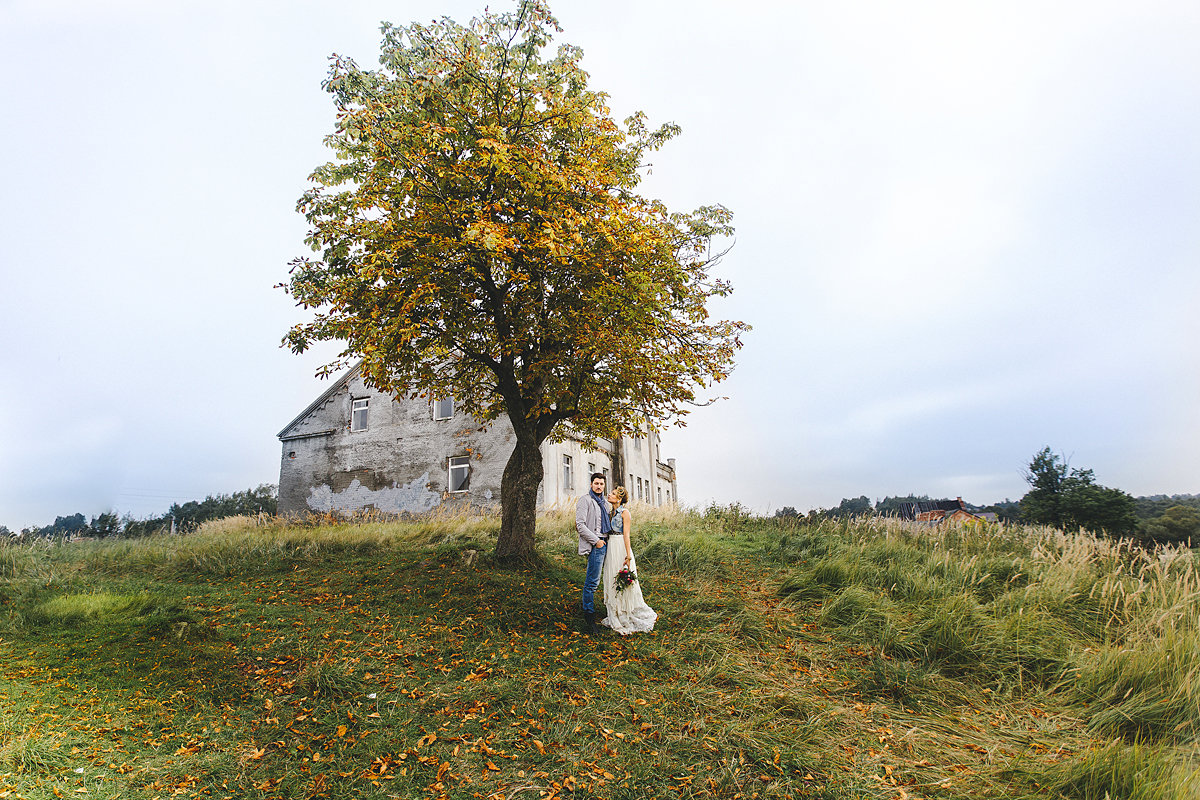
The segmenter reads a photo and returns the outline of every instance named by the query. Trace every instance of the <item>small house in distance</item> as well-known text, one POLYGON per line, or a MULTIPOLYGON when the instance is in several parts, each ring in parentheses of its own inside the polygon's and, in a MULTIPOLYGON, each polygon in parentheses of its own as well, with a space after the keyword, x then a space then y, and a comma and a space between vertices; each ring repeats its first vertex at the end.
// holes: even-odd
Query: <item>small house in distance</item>
MULTIPOLYGON (((482 509, 499 507, 502 474, 516 440, 506 417, 485 426, 456 407, 452 398, 394 398, 367 386, 357 366, 335 382, 277 435, 282 444, 278 507, 281 514, 332 513, 348 514, 368 508, 387 513, 423 513, 446 504, 482 509)), ((609 486, 624 485, 632 499, 658 506, 677 502, 675 460, 661 458, 658 434, 646 431, 646 435, 599 441, 593 450, 577 439, 542 444, 544 476, 539 492, 539 506, 567 503, 589 488, 590 475, 599 471, 609 477, 609 486)))
POLYGON ((942 522, 997 521, 997 515, 989 512, 979 513, 969 511, 960 496, 954 500, 918 501, 902 504, 900 516, 904 519, 933 524, 937 524, 942 522))

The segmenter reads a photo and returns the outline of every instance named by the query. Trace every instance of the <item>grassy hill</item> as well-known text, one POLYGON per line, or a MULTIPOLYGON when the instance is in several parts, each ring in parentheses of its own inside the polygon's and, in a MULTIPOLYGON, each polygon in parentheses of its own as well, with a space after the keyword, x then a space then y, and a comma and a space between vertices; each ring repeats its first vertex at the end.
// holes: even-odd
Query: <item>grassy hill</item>
POLYGON ((295 525, 267 518, 215 521, 190 536, 0 548, 0 797, 209 798, 644 798, 1198 798, 1200 789, 1200 568, 1189 550, 1149 554, 1085 535, 1012 527, 917 529, 886 521, 804 523, 752 517, 735 506, 699 514, 635 508, 634 542, 647 600, 661 615, 653 635, 587 637, 578 632, 578 587, 583 573, 570 515, 549 515, 538 523, 545 568, 530 573, 499 570, 488 559, 497 520, 467 517, 295 525))

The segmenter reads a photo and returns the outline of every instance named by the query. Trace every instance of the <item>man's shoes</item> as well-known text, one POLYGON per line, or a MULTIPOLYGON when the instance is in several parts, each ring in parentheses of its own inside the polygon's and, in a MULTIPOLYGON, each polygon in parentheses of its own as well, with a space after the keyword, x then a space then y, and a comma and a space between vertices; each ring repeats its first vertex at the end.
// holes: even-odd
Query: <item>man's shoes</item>
POLYGON ((586 623, 585 628, 586 632, 592 635, 597 635, 600 631, 596 624, 596 616, 595 612, 585 612, 584 615, 586 623))

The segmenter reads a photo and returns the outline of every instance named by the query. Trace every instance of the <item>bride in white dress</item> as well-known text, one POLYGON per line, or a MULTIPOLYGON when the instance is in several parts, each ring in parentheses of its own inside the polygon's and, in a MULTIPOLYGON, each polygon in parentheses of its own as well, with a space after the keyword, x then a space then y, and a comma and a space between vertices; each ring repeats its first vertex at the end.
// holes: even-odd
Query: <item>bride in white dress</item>
POLYGON ((653 629, 657 616, 656 612, 645 603, 639 580, 618 591, 616 583, 618 573, 626 566, 636 575, 636 565, 630 544, 631 522, 630 512, 626 506, 628 495, 624 487, 618 486, 606 497, 614 509, 611 520, 612 532, 609 538, 602 576, 603 600, 608 615, 600 623, 623 635, 648 632, 653 629))

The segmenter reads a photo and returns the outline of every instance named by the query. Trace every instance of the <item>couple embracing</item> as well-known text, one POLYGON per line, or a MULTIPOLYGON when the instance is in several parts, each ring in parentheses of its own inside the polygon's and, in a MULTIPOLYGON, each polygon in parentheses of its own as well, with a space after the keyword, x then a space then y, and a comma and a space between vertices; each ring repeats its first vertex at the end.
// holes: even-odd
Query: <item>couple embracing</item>
POLYGON ((603 585, 603 602, 608 614, 600 623, 623 635, 651 631, 658 616, 644 601, 630 544, 631 518, 627 508, 628 496, 625 487, 617 486, 605 497, 606 479, 602 472, 591 475, 591 489, 577 502, 576 525, 579 536, 579 554, 588 558, 582 598, 582 606, 588 632, 598 633, 594 597, 595 589, 603 585))

